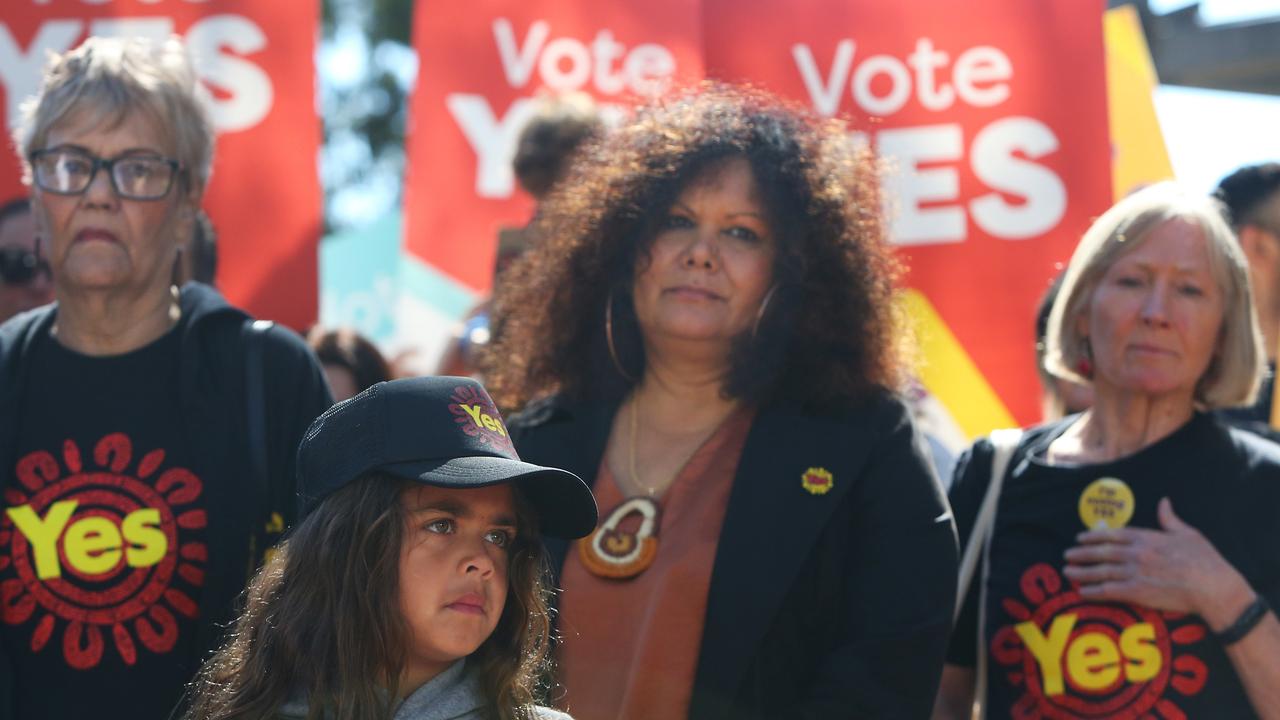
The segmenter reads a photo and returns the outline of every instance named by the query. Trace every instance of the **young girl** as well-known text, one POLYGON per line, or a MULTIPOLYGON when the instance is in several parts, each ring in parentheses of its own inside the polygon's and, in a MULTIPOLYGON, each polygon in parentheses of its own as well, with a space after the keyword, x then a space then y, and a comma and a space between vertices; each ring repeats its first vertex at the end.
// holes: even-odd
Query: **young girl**
POLYGON ((546 677, 549 628, 544 554, 538 532, 571 539, 593 530, 597 511, 589 489, 572 473, 520 462, 492 400, 477 382, 460 378, 419 378, 381 383, 328 411, 314 422, 299 448, 299 494, 303 519, 246 590, 246 606, 225 646, 205 664, 195 683, 188 720, 254 719, 445 720, 568 719, 565 715, 534 704, 540 681, 546 677))

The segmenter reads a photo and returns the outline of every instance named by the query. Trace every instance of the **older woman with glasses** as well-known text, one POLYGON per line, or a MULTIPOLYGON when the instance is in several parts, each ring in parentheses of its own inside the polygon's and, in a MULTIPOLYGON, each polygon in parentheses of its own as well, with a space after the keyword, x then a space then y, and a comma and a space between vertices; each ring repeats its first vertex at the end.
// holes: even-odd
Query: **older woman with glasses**
POLYGON ((168 717, 207 650, 215 647, 248 575, 293 516, 294 451, 307 426, 331 402, 321 371, 300 337, 253 320, 203 285, 174 286, 175 268, 209 177, 214 139, 192 69, 180 43, 91 38, 78 48, 49 62, 39 94, 27 101, 15 137, 31 189, 35 228, 46 243, 57 303, 0 326, 0 478, 5 512, 0 520, 0 593, 4 597, 0 639, 0 681, 11 688, 0 700, 0 718, 168 717))

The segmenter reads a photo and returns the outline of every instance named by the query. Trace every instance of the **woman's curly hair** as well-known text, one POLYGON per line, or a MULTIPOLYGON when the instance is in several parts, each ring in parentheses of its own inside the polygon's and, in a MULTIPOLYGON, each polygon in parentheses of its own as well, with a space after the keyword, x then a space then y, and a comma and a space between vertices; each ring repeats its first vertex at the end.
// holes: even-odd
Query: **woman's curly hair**
POLYGON ((856 146, 843 122, 820 119, 759 90, 709 83, 639 110, 633 121, 584 147, 564 182, 543 203, 531 228, 533 248, 504 274, 494 301, 493 341, 482 360, 490 393, 505 409, 518 410, 535 400, 558 392, 576 400, 621 398, 644 372, 643 350, 631 298, 634 275, 670 208, 685 187, 730 158, 746 158, 751 168, 777 243, 773 294, 758 327, 735 339, 725 395, 763 403, 785 399, 816 409, 854 405, 877 389, 898 387, 903 373, 903 349, 894 292, 901 266, 884 240, 876 162, 869 152, 856 146), (613 339, 621 369, 612 361, 605 333, 607 307, 612 317, 613 339))

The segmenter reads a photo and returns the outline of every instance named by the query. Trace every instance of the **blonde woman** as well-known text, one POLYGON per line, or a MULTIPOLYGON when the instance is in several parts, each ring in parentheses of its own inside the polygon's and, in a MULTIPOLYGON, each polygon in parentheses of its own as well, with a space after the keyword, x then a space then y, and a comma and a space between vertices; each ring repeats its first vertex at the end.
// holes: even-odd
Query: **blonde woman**
MULTIPOLYGON (((1243 255, 1213 202, 1163 183, 1126 198, 1094 222, 1072 259, 1049 319, 1047 365, 1053 375, 1092 386, 1095 405, 1080 415, 1025 431, 1004 479, 983 559, 954 632, 934 717, 967 719, 976 699, 989 717, 1151 717, 1280 718, 1280 625, 1268 606, 1280 601, 1280 536, 1274 516, 1280 505, 1280 446, 1222 424, 1209 410, 1248 403, 1256 391, 1263 359, 1243 255)), ((967 545, 991 475, 992 445, 980 441, 959 465, 951 497, 962 542, 967 545)))

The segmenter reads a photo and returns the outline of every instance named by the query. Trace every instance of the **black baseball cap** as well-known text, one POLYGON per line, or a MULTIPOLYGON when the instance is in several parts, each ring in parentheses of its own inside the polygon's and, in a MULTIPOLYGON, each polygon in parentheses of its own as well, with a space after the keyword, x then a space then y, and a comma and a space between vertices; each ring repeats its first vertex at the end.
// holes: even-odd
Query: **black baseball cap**
POLYGON ((370 471, 378 471, 409 480, 446 488, 480 487, 508 482, 516 483, 535 508, 543 535, 573 539, 594 531, 598 509, 591 491, 581 479, 568 471, 522 462, 511 442, 506 426, 484 387, 473 379, 458 377, 421 377, 377 383, 363 392, 330 408, 313 422, 299 445, 297 463, 300 512, 305 516, 329 494, 370 471))

